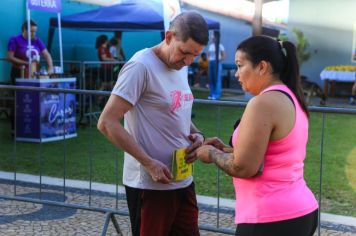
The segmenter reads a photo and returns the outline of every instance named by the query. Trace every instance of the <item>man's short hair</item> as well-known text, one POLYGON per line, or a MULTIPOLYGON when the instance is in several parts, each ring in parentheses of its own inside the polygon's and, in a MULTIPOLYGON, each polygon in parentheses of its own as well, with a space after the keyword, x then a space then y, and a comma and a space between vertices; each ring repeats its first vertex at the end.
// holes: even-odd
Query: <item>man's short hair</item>
POLYGON ((207 45, 209 38, 208 26, 204 18, 198 13, 194 11, 188 11, 180 14, 174 18, 170 25, 169 30, 174 32, 176 37, 181 41, 186 42, 190 38, 196 42, 202 45, 207 45))
MULTIPOLYGON (((21 29, 23 33, 24 30, 27 30, 27 22, 29 21, 25 21, 22 25, 21 29)), ((30 26, 32 27, 33 26, 37 26, 37 24, 32 20, 30 20, 30 26)))

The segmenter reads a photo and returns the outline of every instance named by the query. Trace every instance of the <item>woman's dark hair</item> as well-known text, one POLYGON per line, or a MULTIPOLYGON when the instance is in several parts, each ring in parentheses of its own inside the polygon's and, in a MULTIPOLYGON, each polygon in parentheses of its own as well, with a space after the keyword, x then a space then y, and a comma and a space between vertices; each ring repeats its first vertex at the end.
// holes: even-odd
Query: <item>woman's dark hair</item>
POLYGON ((270 63, 273 71, 272 73, 278 75, 282 82, 286 84, 287 86, 295 95, 302 108, 309 117, 307 106, 304 99, 304 95, 302 90, 301 81, 299 70, 299 66, 296 54, 296 49, 293 43, 286 41, 277 41, 276 39, 266 36, 253 36, 243 41, 236 49, 245 53, 247 58, 254 65, 252 66, 257 66, 260 62, 264 60, 270 63))
MULTIPOLYGON (((27 22, 29 21, 26 21, 22 24, 21 28, 22 32, 26 30, 27 30, 27 22)), ((32 20, 30 20, 30 26, 32 27, 33 26, 37 26, 37 24, 32 20)))
POLYGON ((108 41, 108 37, 105 35, 101 35, 96 38, 96 43, 95 48, 97 49, 106 42, 108 41))

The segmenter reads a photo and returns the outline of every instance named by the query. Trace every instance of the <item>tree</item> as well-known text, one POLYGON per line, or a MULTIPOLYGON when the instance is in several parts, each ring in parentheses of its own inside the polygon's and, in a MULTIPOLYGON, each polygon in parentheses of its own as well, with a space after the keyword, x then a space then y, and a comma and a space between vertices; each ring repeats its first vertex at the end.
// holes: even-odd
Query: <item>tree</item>
POLYGON ((263 34, 262 33, 262 18, 263 0, 256 0, 254 1, 255 5, 255 10, 254 15, 252 21, 252 35, 254 36, 263 34))
POLYGON ((262 17, 263 9, 263 4, 266 3, 271 2, 276 0, 250 0, 248 1, 254 2, 255 8, 254 15, 252 21, 252 35, 254 36, 263 34, 262 33, 262 29, 263 21, 262 17))
POLYGON ((296 49, 298 61, 300 66, 310 58, 311 54, 309 50, 309 45, 310 45, 308 40, 304 35, 302 31, 296 28, 294 28, 293 31, 296 37, 297 41, 296 45, 296 49))

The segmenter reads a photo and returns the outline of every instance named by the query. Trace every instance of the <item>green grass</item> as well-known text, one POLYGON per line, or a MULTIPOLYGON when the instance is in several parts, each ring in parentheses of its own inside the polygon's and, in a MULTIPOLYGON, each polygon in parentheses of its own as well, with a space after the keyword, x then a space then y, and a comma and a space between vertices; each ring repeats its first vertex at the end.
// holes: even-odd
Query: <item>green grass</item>
MULTIPOLYGON (((90 180, 106 183, 121 183, 122 175, 123 153, 110 144, 94 127, 79 127, 77 131, 79 137, 67 140, 41 144, 20 142, 14 143, 10 136, 9 125, 4 119, 0 121, 0 170, 7 171, 16 171, 22 173, 39 174, 63 178, 64 174, 68 178, 73 179, 90 180)), ((322 212, 327 212, 352 216, 356 217, 356 174, 351 174, 356 172, 356 146, 355 142, 356 132, 356 120, 354 116, 346 115, 326 114, 325 121, 323 159, 322 212)), ((193 111, 195 115, 194 122, 207 136, 220 136, 225 142, 229 140, 235 120, 241 116, 243 109, 234 107, 218 107, 199 104, 194 104, 193 111)), ((234 198, 234 191, 231 178, 221 171, 219 179, 217 177, 217 168, 213 165, 207 165, 196 161, 194 169, 194 176, 196 184, 197 193, 202 195, 217 196, 217 185, 219 180, 220 197, 234 198)), ((314 194, 319 195, 321 129, 322 125, 322 114, 312 113, 310 119, 309 141, 307 151, 307 158, 305 162, 305 177, 314 194)), ((195 97, 205 98, 207 94, 203 92, 195 92, 195 97)))

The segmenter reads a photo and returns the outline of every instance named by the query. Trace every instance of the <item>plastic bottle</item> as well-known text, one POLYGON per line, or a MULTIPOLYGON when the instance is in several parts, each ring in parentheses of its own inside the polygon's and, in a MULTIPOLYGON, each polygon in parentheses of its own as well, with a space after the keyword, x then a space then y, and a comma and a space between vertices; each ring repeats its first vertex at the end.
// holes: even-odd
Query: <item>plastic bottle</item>
POLYGON ((34 60, 33 62, 32 60, 31 67, 32 73, 32 77, 35 78, 37 74, 37 72, 38 62, 34 60))
POLYGON ((21 65, 20 70, 20 76, 21 78, 25 78, 25 66, 23 65, 21 65))
POLYGON ((48 78, 48 74, 45 66, 42 66, 39 73, 40 78, 48 78))

